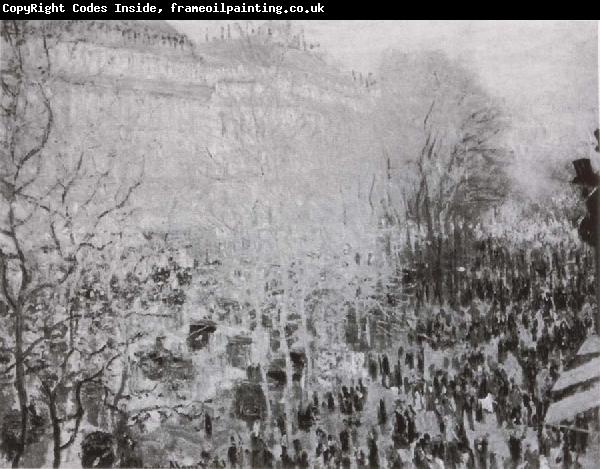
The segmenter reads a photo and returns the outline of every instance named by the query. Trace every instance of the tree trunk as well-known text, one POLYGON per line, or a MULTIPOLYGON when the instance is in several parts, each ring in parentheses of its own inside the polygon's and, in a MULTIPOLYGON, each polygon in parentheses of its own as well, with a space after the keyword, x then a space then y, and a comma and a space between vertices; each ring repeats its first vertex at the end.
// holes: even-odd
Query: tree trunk
POLYGON ((441 234, 438 234, 437 239, 437 250, 435 258, 436 262, 436 288, 438 297, 438 301, 440 305, 444 305, 444 283, 443 285, 444 271, 443 273, 444 267, 442 262, 443 250, 443 239, 441 234))
MULTIPOLYGON (((286 431, 287 435, 286 439, 288 443, 292 441, 292 423, 294 416, 290 404, 292 396, 293 387, 293 383, 292 379, 293 369, 290 356, 290 351, 288 345, 285 329, 285 325, 287 322, 287 312, 285 312, 280 316, 279 326, 281 350, 284 355, 286 371, 286 384, 284 396, 284 406, 286 418, 286 431)), ((283 305, 282 310, 286 310, 287 305, 283 305)))
POLYGON ((437 263, 436 259, 437 247, 437 241, 429 212, 428 204, 427 206, 427 241, 424 249, 426 254, 427 270, 428 282, 432 282, 429 286, 427 297, 427 301, 433 302, 436 299, 438 291, 437 270, 436 271, 437 263))
POLYGON ((266 420, 270 428, 271 421, 271 417, 272 413, 271 408, 270 395, 267 377, 266 373, 265 366, 260 366, 259 363, 259 367, 261 375, 261 385, 263 392, 265 396, 266 410, 266 420))
MULTIPOLYGON (((265 367, 265 363, 268 363, 268 357, 270 356, 270 343, 267 344, 267 356, 260 358, 265 360, 262 365, 260 363, 259 366, 261 377, 261 385, 263 393, 265 397, 266 405, 266 421, 270 427, 272 412, 271 407, 269 387, 268 381, 266 373, 267 373, 268 364, 265 367)), ((259 299, 256 293, 252 297, 253 306, 256 313, 256 330, 258 331, 258 335, 264 334, 265 330, 262 323, 262 311, 259 299)), ((260 288, 257 281, 254 290, 255 292, 260 291, 260 288)))
POLYGON ((56 412, 56 405, 54 396, 49 396, 49 403, 48 405, 52 427, 53 443, 53 468, 55 469, 59 468, 61 461, 61 433, 60 424, 56 412))
POLYGON ((303 393, 303 398, 311 399, 308 395, 308 390, 311 378, 312 378, 312 356, 310 348, 310 337, 308 329, 308 323, 306 315, 305 298, 305 289, 302 287, 299 302, 299 311, 301 318, 301 326, 302 328, 301 333, 303 341, 303 346, 305 354, 305 367, 304 371, 305 377, 303 393))
POLYGON ((27 391, 25 381, 25 372, 23 348, 23 310, 22 305, 18 305, 15 311, 15 385, 17 392, 21 417, 21 429, 19 442, 16 453, 12 462, 12 467, 15 468, 19 467, 20 460, 24 452, 26 444, 27 438, 28 410, 27 406, 28 402, 27 391))
POLYGON ((288 313, 288 297, 290 290, 288 279, 288 272, 284 268, 282 283, 283 291, 283 295, 279 317, 280 348, 284 356, 286 371, 286 383, 284 397, 284 406, 286 417, 286 439, 289 445, 292 440, 292 423, 294 416, 290 404, 292 400, 293 384, 292 377, 293 373, 293 369, 290 355, 290 351, 287 340, 285 326, 287 325, 288 313))
MULTIPOLYGON (((126 388, 129 377, 129 368, 128 357, 122 365, 121 380, 118 390, 114 397, 112 405, 113 407, 111 410, 111 422, 113 426, 113 429, 116 429, 118 420, 121 418, 121 412, 119 412, 119 403, 123 396, 123 394, 126 388)), ((127 348, 125 353, 127 358, 128 353, 127 348)))

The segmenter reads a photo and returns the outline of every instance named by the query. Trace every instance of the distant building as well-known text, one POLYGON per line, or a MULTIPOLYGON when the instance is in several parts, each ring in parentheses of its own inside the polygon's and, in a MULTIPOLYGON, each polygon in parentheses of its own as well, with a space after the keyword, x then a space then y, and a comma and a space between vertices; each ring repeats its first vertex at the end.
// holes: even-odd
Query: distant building
MULTIPOLYGON (((173 197, 177 194, 182 205, 192 205, 204 196, 201 188, 206 182, 203 176, 213 156, 227 166, 248 164, 236 154, 231 139, 230 105, 246 106, 248 93, 259 92, 262 79, 286 97, 276 112, 281 113, 276 120, 294 124, 297 112, 315 119, 317 124, 324 125, 330 110, 343 105, 359 113, 369 107, 371 96, 353 81, 350 75, 338 71, 313 52, 305 51, 299 45, 304 39, 302 34, 292 34, 283 26, 269 25, 271 34, 264 33, 256 43, 261 49, 288 47, 287 62, 277 68, 277 83, 272 83, 270 77, 274 70, 267 58, 253 62, 244 51, 239 32, 217 41, 196 44, 163 21, 32 21, 31 25, 34 37, 46 35, 49 48, 51 100, 55 114, 54 142, 64 150, 65 141, 77 153, 87 151, 120 156, 124 176, 135 174, 135 163, 144 157, 146 182, 138 197, 147 209, 143 216, 149 225, 169 223, 162 215, 169 212, 173 197)), ((30 41, 31 54, 41 54, 41 41, 30 41)))

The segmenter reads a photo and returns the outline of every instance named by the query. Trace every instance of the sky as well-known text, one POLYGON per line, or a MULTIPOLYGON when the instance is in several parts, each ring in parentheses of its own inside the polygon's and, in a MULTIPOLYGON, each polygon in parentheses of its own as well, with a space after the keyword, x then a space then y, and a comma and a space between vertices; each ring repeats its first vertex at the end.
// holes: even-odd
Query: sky
MULTIPOLYGON (((345 20, 323 21, 292 21, 305 30, 306 37, 320 43, 322 51, 326 51, 342 68, 376 72, 383 53, 390 48, 405 51, 440 50, 470 66, 494 94, 507 99, 513 106, 535 97, 556 102, 563 100, 570 105, 579 106, 579 100, 590 99, 597 104, 598 46, 597 21, 376 21, 351 21, 345 20)), ((193 38, 202 41, 207 28, 217 34, 221 21, 172 21, 173 25, 193 38)))
MULTIPOLYGON (((476 75, 489 93, 503 103, 507 113, 511 115, 514 128, 511 139, 519 145, 522 153, 538 153, 548 152, 571 159, 575 147, 585 149, 591 138, 591 131, 598 126, 598 21, 588 21, 350 21, 344 20, 324 21, 291 21, 303 29, 308 40, 320 43, 320 49, 343 69, 377 73, 382 56, 391 49, 409 52, 439 50, 463 64, 476 75)), ((202 41, 207 30, 216 36, 224 22, 212 21, 171 21, 174 26, 194 39, 202 41)))

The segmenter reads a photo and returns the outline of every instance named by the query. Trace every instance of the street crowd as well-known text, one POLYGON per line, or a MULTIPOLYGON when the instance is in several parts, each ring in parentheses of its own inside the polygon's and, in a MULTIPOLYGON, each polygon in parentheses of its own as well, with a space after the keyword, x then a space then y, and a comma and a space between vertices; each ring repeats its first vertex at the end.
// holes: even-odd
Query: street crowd
MULTIPOLYGON (((579 414, 571 428, 544 425, 544 417, 552 398, 551 387, 575 352, 594 329, 591 301, 593 286, 587 259, 579 250, 561 243, 553 248, 547 245, 531 251, 517 250, 511 252, 491 237, 481 242, 471 269, 464 270, 459 287, 460 305, 418 307, 417 313, 404 312, 413 326, 406 341, 383 350, 365 351, 363 375, 359 379, 337 378, 326 391, 317 390, 297 408, 297 431, 293 438, 286 436, 284 424, 273 434, 256 422, 247 440, 232 438, 225 465, 236 466, 298 468, 314 467, 371 468, 522 468, 581 467, 598 420, 579 414)), ((417 287, 416 296, 427 294, 425 284, 417 287)))

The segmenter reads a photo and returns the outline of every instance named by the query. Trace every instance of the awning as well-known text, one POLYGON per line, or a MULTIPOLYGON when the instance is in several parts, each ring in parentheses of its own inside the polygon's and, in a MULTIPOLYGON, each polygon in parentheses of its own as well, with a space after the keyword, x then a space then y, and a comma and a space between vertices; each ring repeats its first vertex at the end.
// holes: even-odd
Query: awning
POLYGON ((593 335, 588 337, 578 351, 576 355, 583 355, 600 353, 600 337, 597 335, 593 335))
POLYGON ((600 406, 600 383, 595 383, 590 389, 573 394, 562 399, 550 405, 546 415, 545 422, 549 424, 558 424, 563 421, 568 420, 573 420, 578 414, 600 406))
POLYGON ((559 391, 571 386, 588 381, 595 378, 600 378, 600 357, 596 357, 573 369, 564 371, 554 385, 552 389, 553 393, 559 391))

